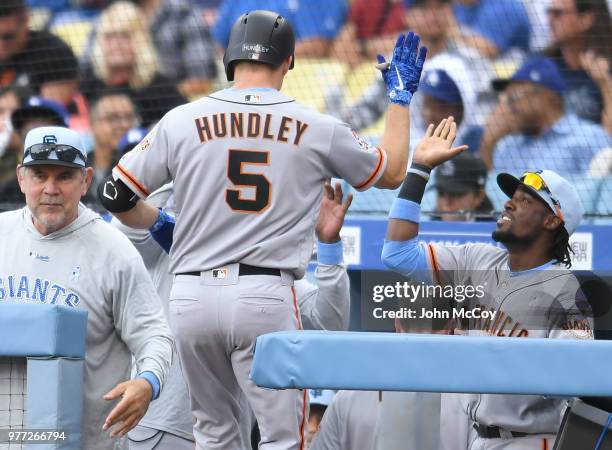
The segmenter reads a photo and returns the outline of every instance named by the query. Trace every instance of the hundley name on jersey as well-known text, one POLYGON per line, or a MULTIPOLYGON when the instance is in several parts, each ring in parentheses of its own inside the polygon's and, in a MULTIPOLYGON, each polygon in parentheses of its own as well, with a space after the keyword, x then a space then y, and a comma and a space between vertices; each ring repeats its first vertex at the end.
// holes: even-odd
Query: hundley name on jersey
POLYGON ((297 147, 304 133, 309 128, 308 124, 284 115, 279 121, 274 119, 272 114, 244 113, 219 113, 194 119, 201 143, 220 138, 261 138, 274 140, 285 143, 290 142, 297 147), (273 128, 273 122, 279 123, 273 128))
POLYGON ((60 284, 38 278, 31 278, 26 275, 9 275, 5 278, 0 277, 0 300, 18 300, 22 301, 26 300, 52 304, 58 304, 62 303, 71 307, 76 307, 80 303, 80 299, 78 295, 60 284))

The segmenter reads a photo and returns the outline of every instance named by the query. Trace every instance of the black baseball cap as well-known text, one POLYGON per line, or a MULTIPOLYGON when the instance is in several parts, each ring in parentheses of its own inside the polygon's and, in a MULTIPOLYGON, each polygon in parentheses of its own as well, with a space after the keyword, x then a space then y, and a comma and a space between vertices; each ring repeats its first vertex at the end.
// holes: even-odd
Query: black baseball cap
POLYGON ((485 187, 487 176, 487 169, 483 161, 479 158, 469 153, 464 152, 437 167, 434 173, 434 187, 440 191, 456 193, 465 193, 473 191, 477 191, 485 187))

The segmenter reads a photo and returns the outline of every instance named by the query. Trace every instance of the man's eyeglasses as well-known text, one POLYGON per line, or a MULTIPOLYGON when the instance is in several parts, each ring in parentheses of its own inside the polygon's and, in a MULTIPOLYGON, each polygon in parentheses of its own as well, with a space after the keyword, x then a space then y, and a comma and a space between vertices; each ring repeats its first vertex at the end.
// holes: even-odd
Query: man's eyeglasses
POLYGON ((29 155, 34 160, 48 160, 49 156, 53 151, 59 160, 65 162, 75 162, 78 156, 84 161, 86 160, 85 156, 77 149, 69 145, 48 144, 42 143, 40 144, 35 144, 26 149, 24 156, 24 160, 29 155))
POLYGON ((564 15, 573 13, 572 12, 572 11, 564 9, 551 7, 546 9, 547 14, 552 17, 555 18, 559 18, 563 16, 564 15))
POLYGON ((523 184, 532 188, 538 191, 542 190, 548 194, 552 202, 555 207, 555 211, 558 217, 562 220, 564 220, 559 201, 555 198, 543 179, 540 175, 541 171, 536 172, 528 172, 524 173, 520 180, 523 184))

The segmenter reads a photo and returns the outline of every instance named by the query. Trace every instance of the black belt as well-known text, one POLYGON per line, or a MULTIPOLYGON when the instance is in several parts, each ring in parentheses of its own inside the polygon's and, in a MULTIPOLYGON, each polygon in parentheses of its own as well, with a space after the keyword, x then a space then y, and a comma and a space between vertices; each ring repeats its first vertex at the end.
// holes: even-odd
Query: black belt
MULTIPOLYGON (((253 266, 245 264, 239 264, 239 276, 258 275, 264 275, 281 276, 281 273, 280 269, 266 268, 253 266)), ((202 272, 196 271, 191 272, 177 273, 177 275, 200 276, 202 272)))
MULTIPOLYGON (((484 438, 491 439, 502 438, 500 430, 500 427, 496 426, 488 426, 478 423, 474 423, 473 427, 477 432, 479 437, 484 438)), ((514 437, 525 437, 530 433, 511 431, 507 431, 514 437)))

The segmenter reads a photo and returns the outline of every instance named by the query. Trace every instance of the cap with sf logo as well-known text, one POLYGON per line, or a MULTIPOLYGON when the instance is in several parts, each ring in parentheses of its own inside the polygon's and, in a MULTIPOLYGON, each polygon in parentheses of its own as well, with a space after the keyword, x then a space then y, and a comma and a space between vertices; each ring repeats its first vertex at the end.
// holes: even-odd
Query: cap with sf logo
POLYGON ((27 166, 44 164, 53 165, 62 165, 70 167, 86 167, 86 154, 83 143, 79 134, 74 131, 64 127, 50 126, 35 128, 29 131, 25 139, 23 165, 27 166))

